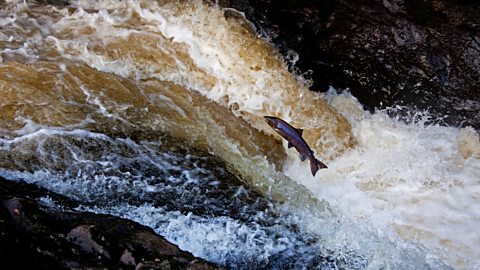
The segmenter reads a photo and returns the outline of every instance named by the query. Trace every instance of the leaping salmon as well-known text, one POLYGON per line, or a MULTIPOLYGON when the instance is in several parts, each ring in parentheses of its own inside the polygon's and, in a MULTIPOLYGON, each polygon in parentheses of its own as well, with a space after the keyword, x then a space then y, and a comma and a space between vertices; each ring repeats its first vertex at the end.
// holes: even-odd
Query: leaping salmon
POLYGON ((305 141, 302 136, 303 130, 294 128, 289 124, 283 120, 279 118, 271 116, 264 116, 266 122, 280 135, 288 141, 288 148, 294 147, 300 154, 300 159, 304 162, 307 158, 310 160, 310 164, 311 172, 314 177, 318 170, 324 168, 328 167, 323 163, 317 159, 315 157, 311 149, 305 141))

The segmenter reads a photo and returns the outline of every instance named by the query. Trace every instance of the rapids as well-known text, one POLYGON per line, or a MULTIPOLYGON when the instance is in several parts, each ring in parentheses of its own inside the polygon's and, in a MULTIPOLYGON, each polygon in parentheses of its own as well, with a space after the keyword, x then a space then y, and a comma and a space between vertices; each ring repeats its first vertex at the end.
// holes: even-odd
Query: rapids
POLYGON ((428 113, 413 114, 409 123, 392 118, 385 112, 367 113, 349 93, 332 90, 325 95, 308 91, 309 82, 301 75, 288 72, 289 63, 237 13, 200 1, 75 1, 69 6, 54 6, 35 2, 7 1, 0 6, 0 175, 9 179, 31 182, 84 202, 81 210, 119 215, 149 226, 181 248, 210 261, 234 268, 411 269, 480 269, 477 259, 480 254, 480 141, 475 130, 425 124, 428 113), (263 115, 276 115, 305 130, 304 138, 329 168, 312 177, 307 162, 301 163, 298 155, 276 136, 263 120, 263 115))

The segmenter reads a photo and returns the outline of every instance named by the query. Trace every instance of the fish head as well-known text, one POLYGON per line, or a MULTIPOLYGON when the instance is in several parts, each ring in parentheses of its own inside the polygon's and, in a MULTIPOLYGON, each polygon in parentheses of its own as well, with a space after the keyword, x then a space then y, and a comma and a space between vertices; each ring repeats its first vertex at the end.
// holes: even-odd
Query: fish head
POLYGON ((278 125, 278 121, 276 117, 270 116, 264 116, 264 118, 267 124, 273 128, 273 129, 277 130, 279 129, 278 125))
POLYGON ((276 125, 276 118, 272 116, 264 116, 264 118, 267 124, 271 126, 271 127, 275 127, 276 125))

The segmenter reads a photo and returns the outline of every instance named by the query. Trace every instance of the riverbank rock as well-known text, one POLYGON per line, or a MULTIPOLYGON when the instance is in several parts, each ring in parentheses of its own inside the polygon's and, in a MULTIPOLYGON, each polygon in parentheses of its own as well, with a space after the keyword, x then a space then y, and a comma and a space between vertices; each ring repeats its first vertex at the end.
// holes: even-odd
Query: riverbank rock
POLYGON ((108 215, 102 215, 72 210, 79 204, 77 202, 30 184, 10 181, 0 178, 0 243, 0 269, 100 269, 222 269, 180 249, 157 234, 151 229, 132 221, 108 215))
POLYGON ((358 1, 328 0, 324 1, 220 0, 220 5, 237 9, 256 25, 259 32, 269 37, 286 56, 292 49, 300 55, 296 65, 302 73, 312 69, 313 91, 326 91, 329 84, 338 89, 348 88, 368 109, 383 108, 395 105, 403 105, 408 108, 427 109, 437 117, 444 118, 441 123, 459 126, 473 125, 478 131, 480 127, 480 18, 480 5, 477 1, 467 0, 436 0, 432 1, 396 0, 364 0, 358 1))

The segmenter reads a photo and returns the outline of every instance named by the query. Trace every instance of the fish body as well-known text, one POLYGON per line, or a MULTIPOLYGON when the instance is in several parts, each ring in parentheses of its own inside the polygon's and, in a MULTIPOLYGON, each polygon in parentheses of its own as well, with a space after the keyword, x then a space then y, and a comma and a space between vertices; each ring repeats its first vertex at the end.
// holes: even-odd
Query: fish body
POLYGON ((283 120, 279 118, 271 116, 264 116, 266 122, 281 136, 288 141, 288 147, 294 147, 298 151, 300 155, 300 159, 303 161, 308 158, 310 162, 311 172, 314 177, 318 170, 324 168, 328 167, 323 163, 317 159, 315 157, 311 149, 305 141, 302 136, 303 130, 295 128, 283 120))

